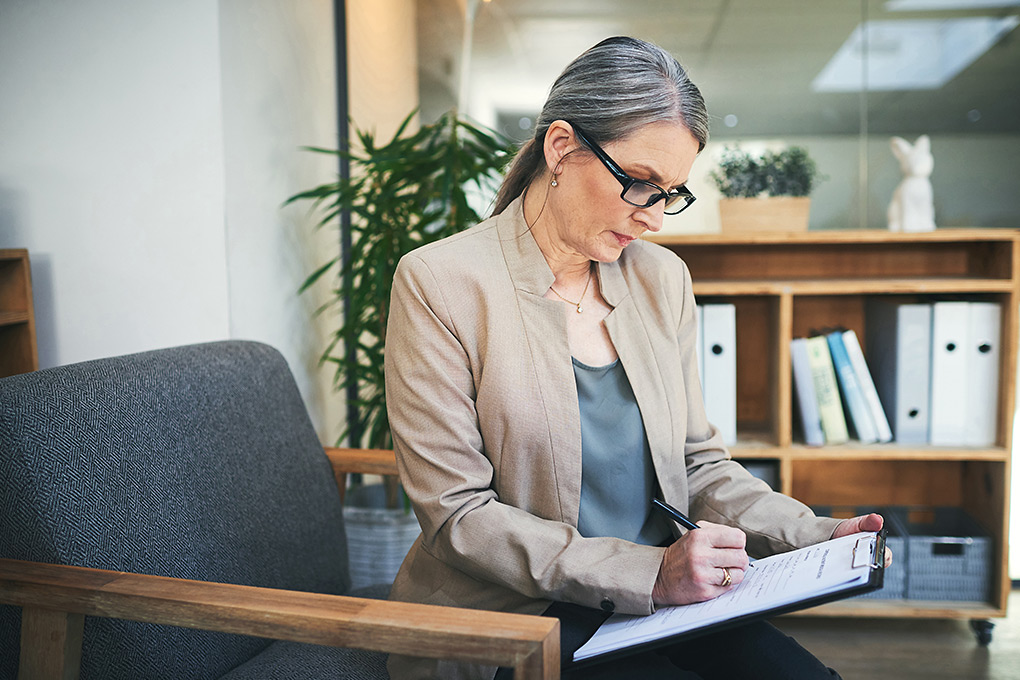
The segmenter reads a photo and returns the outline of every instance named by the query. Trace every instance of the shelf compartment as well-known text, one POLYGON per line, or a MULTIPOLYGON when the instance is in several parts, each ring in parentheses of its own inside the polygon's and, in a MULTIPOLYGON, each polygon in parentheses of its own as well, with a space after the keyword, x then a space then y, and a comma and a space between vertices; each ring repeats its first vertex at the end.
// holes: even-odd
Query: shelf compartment
POLYGON ((737 420, 737 434, 739 442, 757 441, 772 446, 782 443, 779 437, 784 426, 780 421, 784 408, 779 380, 784 351, 778 338, 781 321, 781 299, 770 296, 697 296, 698 304, 726 303, 735 305, 736 334, 737 420), (763 352, 769 361, 762 361, 763 352))
POLYGON ((838 460, 830 458, 793 460, 792 492, 794 497, 810 506, 885 505, 910 506, 944 506, 965 507, 969 499, 964 482, 966 467, 977 462, 962 460, 887 460, 869 459, 866 463, 861 460, 838 460))

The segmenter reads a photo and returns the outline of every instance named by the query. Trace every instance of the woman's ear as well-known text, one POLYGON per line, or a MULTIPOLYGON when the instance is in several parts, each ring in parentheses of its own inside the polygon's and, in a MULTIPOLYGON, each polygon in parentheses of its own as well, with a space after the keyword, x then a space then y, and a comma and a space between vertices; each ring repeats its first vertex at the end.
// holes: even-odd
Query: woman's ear
POLYGON ((564 158, 571 152, 579 147, 573 128, 563 120, 555 120, 550 124, 545 135, 543 148, 546 165, 549 172, 555 175, 564 158))

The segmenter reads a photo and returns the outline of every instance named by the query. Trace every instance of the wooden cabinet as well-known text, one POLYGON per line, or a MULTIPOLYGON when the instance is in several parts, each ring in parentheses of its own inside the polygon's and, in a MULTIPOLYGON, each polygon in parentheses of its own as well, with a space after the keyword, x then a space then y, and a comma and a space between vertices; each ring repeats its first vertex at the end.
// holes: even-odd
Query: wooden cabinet
POLYGON ((38 369, 38 362, 29 260, 28 251, 21 249, 0 249, 0 378, 38 369))
POLYGON ((673 249, 690 267, 698 302, 728 302, 736 306, 737 340, 737 445, 730 447, 735 459, 776 461, 781 490, 812 506, 925 505, 961 507, 982 523, 994 539, 993 589, 988 603, 855 599, 810 610, 813 615, 856 616, 912 616, 977 618, 1004 616, 1010 584, 1007 567, 1009 481, 1015 390, 1020 273, 1018 267, 1020 231, 966 229, 917 234, 897 234, 881 231, 815 232, 783 234, 654 236, 649 239, 673 249), (794 438, 790 340, 827 327, 847 327, 866 337, 865 303, 876 297, 911 302, 957 299, 1001 302, 1002 325, 997 443, 984 449, 891 444, 866 445, 854 441, 838 446, 808 447, 794 438))

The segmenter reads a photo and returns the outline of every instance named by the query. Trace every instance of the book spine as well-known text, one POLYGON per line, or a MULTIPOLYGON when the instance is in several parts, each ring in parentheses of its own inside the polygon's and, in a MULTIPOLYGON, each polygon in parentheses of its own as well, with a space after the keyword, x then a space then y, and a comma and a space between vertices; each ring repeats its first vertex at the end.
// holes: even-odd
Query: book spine
POLYGON ((883 443, 891 441, 892 437, 891 429, 857 336, 854 331, 851 329, 844 332, 842 337, 844 346, 858 380, 859 385, 863 393, 875 426, 877 441, 883 443))
POLYGON ((808 354, 823 432, 827 444, 841 444, 847 442, 849 438, 836 378, 827 340, 824 336, 815 336, 807 339, 808 354))
POLYGON ((858 438, 862 443, 869 444, 878 441, 876 429, 856 375, 856 371, 851 363, 846 349, 844 345, 841 331, 833 331, 825 336, 827 341, 840 388, 846 404, 851 423, 858 438))
POLYGON ((798 410, 806 444, 810 446, 822 446, 825 442, 821 423, 808 353, 806 338, 796 338, 791 341, 791 360, 798 410))

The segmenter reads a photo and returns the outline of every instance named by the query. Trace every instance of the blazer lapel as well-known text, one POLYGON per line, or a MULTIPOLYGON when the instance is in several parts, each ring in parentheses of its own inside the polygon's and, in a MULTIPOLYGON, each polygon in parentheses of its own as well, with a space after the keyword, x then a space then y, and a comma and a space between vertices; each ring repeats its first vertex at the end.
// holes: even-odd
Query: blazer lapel
POLYGON ((533 367, 537 394, 520 395, 516 398, 538 398, 546 417, 544 438, 537 430, 544 424, 531 422, 519 424, 535 431, 535 441, 547 440, 556 478, 547 480, 548 487, 558 498, 560 520, 576 526, 581 492, 581 442, 580 419, 576 387, 567 339, 566 324, 560 303, 543 298, 555 278, 523 218, 520 197, 500 215, 497 228, 509 276, 513 282, 528 346, 522 348, 522 367, 533 367))

